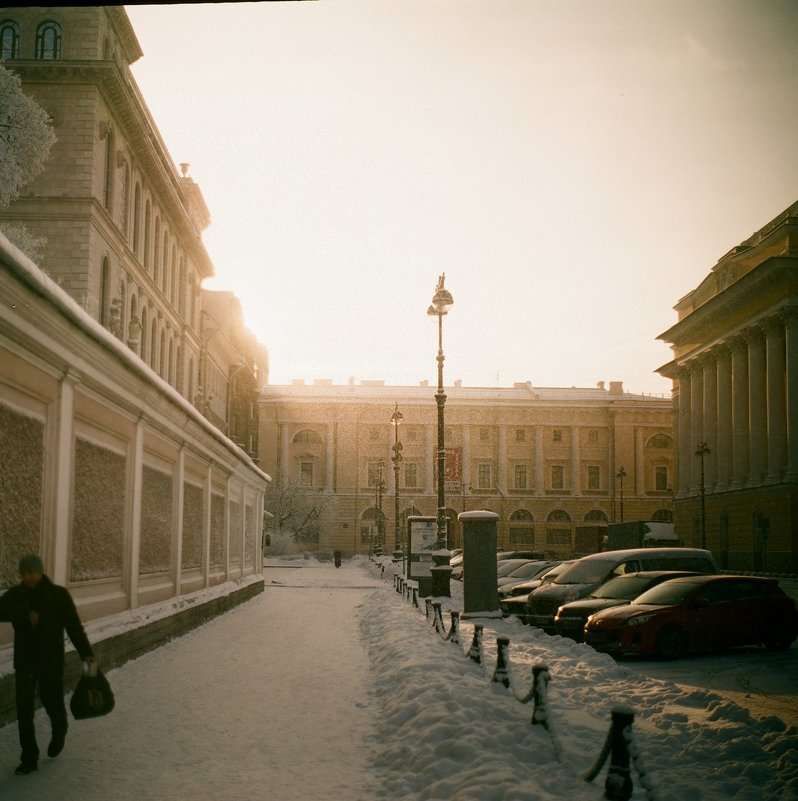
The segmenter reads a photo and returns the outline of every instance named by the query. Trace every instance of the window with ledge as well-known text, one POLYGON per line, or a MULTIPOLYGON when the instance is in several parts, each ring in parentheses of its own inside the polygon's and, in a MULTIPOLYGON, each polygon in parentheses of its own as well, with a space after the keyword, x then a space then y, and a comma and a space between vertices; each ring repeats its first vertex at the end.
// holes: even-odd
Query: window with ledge
POLYGON ((553 433, 553 441, 556 442, 562 442, 563 437, 562 436, 562 430, 554 430, 553 433))
POLYGON ((598 444, 599 440, 599 432, 596 430, 590 430, 588 433, 588 442, 593 445, 598 444))
POLYGON ((299 477, 301 485, 310 487, 314 486, 313 475, 313 470, 314 466, 312 461, 302 461, 299 466, 299 477))
POLYGON ((600 490, 600 467, 590 465, 587 469, 587 488, 591 490, 600 490))
POLYGON ((35 58, 41 60, 55 60, 60 58, 61 54, 61 27, 55 21, 45 21, 37 28, 35 47, 35 58))
POLYGON ((405 463, 404 468, 404 486, 407 488, 416 488, 418 485, 418 466, 413 463, 405 463))
POLYGON ((564 489, 564 465, 551 465, 551 488, 556 490, 560 489, 564 489))
POLYGON ((19 26, 12 20, 5 20, 0 23, 0 60, 7 60, 19 58, 19 26))
POLYGON ((492 486, 492 473, 490 464, 478 464, 478 489, 490 489, 492 486))
POLYGON ((516 464, 514 467, 514 488, 520 490, 527 489, 527 466, 523 464, 516 464))
POLYGON ((667 466, 664 465, 660 466, 655 466, 655 489, 658 491, 667 491, 669 486, 668 471, 667 466))
POLYGON ((526 442, 526 431, 523 429, 516 429, 515 434, 515 441, 521 443, 526 442))
POLYGON ((481 427, 479 430, 479 442, 489 442, 489 429, 486 427, 481 427))

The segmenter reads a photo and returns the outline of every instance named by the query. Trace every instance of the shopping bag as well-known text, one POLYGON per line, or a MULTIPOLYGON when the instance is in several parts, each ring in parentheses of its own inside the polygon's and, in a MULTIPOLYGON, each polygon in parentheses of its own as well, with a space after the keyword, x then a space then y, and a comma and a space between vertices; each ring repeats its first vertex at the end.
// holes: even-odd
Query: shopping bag
POLYGON ((103 716, 111 712, 115 704, 114 695, 107 679, 95 663, 86 663, 81 677, 72 695, 70 702, 70 709, 75 719, 85 719, 103 716))

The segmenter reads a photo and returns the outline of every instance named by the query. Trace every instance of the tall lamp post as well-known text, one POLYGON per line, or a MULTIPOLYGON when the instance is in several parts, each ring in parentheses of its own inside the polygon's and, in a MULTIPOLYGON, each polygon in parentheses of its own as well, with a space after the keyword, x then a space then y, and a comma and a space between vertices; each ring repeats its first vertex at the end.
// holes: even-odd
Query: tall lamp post
POLYGON ((705 549, 706 545, 705 492, 705 482, 704 457, 711 452, 705 441, 700 441, 694 454, 700 458, 700 547, 705 549))
POLYGON ((622 523, 624 520, 624 497, 623 482, 626 475, 625 468, 621 466, 618 472, 616 477, 620 480, 620 522, 622 523))
POLYGON ((436 564, 432 569, 432 595, 450 597, 449 583, 451 572, 449 563, 450 555, 447 545, 447 536, 445 494, 445 446, 444 409, 446 398, 443 386, 443 368, 444 358, 442 342, 442 320, 454 303, 451 293, 444 288, 445 274, 440 274, 430 308, 427 313, 438 318, 438 344, 437 367, 438 387, 436 395, 437 411, 437 503, 437 536, 436 549, 432 556, 436 564))
POLYGON ((376 547, 382 543, 382 495, 384 487, 383 474, 383 462, 381 458, 377 464, 378 472, 375 483, 375 540, 373 550, 376 551, 376 547))
POLYGON ((396 402, 394 411, 391 416, 390 421, 393 424, 395 433, 394 444, 392 448, 394 454, 391 458, 393 463, 394 475, 395 497, 395 529, 394 552, 394 558, 398 558, 397 554, 401 552, 402 546, 402 542, 400 530, 400 519, 399 484, 400 464, 403 458, 402 453, 402 444, 399 440, 398 435, 398 430, 400 422, 404 417, 398 408, 398 402, 396 402))

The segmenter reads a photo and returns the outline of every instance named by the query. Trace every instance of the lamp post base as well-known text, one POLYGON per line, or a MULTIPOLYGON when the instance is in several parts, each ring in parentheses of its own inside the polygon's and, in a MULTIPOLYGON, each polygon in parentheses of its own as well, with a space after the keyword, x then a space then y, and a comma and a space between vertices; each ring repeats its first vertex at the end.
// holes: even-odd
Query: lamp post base
POLYGON ((452 569, 449 563, 450 557, 448 550, 441 552, 433 552, 433 559, 436 565, 430 568, 430 573, 432 577, 432 595, 439 597, 451 597, 450 580, 452 569))

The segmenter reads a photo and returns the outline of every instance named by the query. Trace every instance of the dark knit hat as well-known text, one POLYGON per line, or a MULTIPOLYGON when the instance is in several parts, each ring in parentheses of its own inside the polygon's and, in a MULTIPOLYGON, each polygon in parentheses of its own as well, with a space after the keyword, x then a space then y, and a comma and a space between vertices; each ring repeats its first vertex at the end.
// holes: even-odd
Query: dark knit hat
POLYGON ((27 554, 20 559, 19 564, 19 574, 22 575, 26 573, 33 573, 44 574, 44 569, 42 559, 36 554, 27 554))

